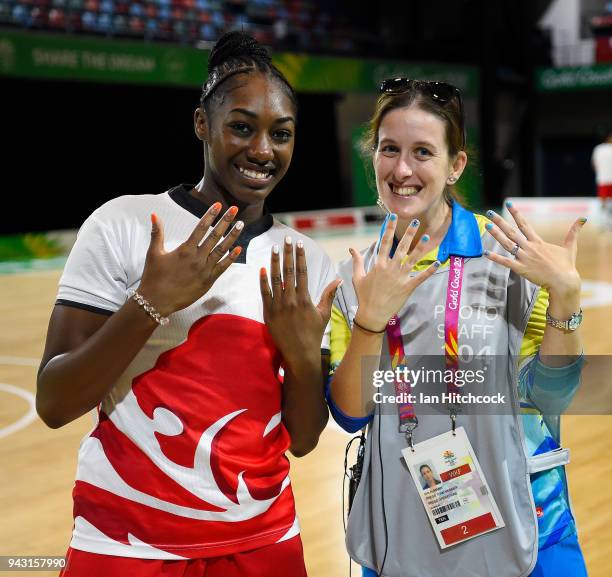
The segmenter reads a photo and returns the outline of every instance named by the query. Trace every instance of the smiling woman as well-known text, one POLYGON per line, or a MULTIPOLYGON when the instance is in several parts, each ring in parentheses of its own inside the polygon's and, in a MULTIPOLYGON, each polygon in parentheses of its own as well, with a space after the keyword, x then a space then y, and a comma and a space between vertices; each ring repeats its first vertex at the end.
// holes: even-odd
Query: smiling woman
MULTIPOLYGON (((380 203, 389 213, 378 241, 361 252, 351 249, 351 258, 338 267, 344 281, 332 310, 332 378, 327 399, 334 419, 350 433, 368 427, 360 484, 350 510, 346 542, 350 556, 363 566, 363 576, 414 577, 469 575, 552 577, 586 577, 586 572, 570 506, 564 468, 568 455, 561 445, 559 419, 577 389, 582 365, 580 279, 576 267, 577 238, 586 218, 574 221, 562 246, 545 243, 511 202, 507 203, 513 225, 490 211, 486 218, 466 210, 457 200, 452 189, 466 166, 463 108, 458 88, 442 83, 397 78, 384 81, 364 147, 372 157, 380 203), (361 384, 372 380, 366 364, 380 371, 423 368, 423 359, 438 357, 435 364, 446 367, 450 376, 441 389, 448 399, 442 408, 423 402, 416 381, 410 382, 413 398, 386 407, 361 384), (486 374, 487 410, 470 407, 469 394, 457 399, 461 368, 486 374), (500 397, 512 399, 512 411, 489 411, 500 397), (492 312, 482 319, 459 312, 464 308, 492 312), (414 458, 423 466, 411 467, 414 458), (536 466, 544 458, 546 467, 536 466)), ((406 392, 406 383, 398 380, 377 391, 399 395, 406 392)))
POLYGON ((74 493, 74 527, 64 576, 148 575, 268 576, 306 575, 285 451, 301 456, 313 450, 328 418, 322 386, 328 358, 327 326, 336 285, 330 259, 313 241, 274 220, 265 209, 265 200, 288 170, 293 151, 297 108, 293 90, 273 64, 265 49, 244 33, 229 33, 220 39, 210 55, 208 79, 193 118, 196 136, 203 144, 205 172, 197 185, 180 184, 163 193, 119 197, 98 208, 83 224, 62 276, 39 372, 36 403, 39 415, 51 427, 60 427, 95 407, 98 417, 97 427, 82 441, 74 493), (265 267, 271 267, 271 289, 265 267))
POLYGON ((204 142, 205 172, 203 179, 194 189, 194 195, 208 204, 219 198, 225 206, 233 204, 247 211, 241 215, 249 221, 261 216, 265 199, 287 172, 293 155, 297 109, 297 97, 284 76, 273 66, 266 50, 258 46, 254 48, 251 62, 231 55, 236 46, 245 41, 245 36, 238 34, 231 34, 211 52, 209 63, 209 79, 204 87, 199 107, 194 116, 196 135, 204 142))

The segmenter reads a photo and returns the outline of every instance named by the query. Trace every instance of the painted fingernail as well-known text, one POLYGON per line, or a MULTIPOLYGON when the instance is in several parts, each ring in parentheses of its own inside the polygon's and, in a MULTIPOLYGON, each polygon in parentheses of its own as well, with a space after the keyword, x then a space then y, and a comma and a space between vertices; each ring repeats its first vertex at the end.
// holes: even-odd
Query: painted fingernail
POLYGON ((221 210, 221 206, 222 206, 220 202, 216 202, 212 205, 211 210, 212 214, 216 214, 221 210))
POLYGON ((490 218, 492 218, 496 216, 496 214, 493 210, 489 210, 486 212, 486 216, 490 218))
POLYGON ((411 227, 418 227, 420 223, 418 219, 413 219, 410 224, 411 227))
POLYGON ((303 242, 302 240, 298 240, 296 244, 298 248, 302 249, 303 247, 303 242))
POLYGON ((393 221, 395 221, 397 219, 397 215, 394 213, 393 212, 390 216, 390 220, 393 221))
POLYGON ((235 225, 235 227, 233 227, 237 230, 242 230, 244 226, 244 222, 242 221, 238 221, 235 225))
POLYGON ((488 256, 490 255, 490 251, 488 250, 484 250, 483 252, 484 256, 488 256))
POLYGON ((154 213, 152 213, 151 216, 151 221, 152 225, 157 225, 157 215, 154 213))
POLYGON ((285 243, 286 245, 290 245, 292 244, 292 240, 291 236, 286 236, 285 239, 285 243))
POLYGON ((581 224, 585 224, 588 220, 588 218, 586 217, 581 217, 579 220, 579 221, 581 224))
POLYGON ((436 269, 438 269, 439 268, 441 264, 439 260, 438 262, 437 260, 433 263, 433 267, 436 269))
POLYGON ((229 212, 230 215, 234 216, 237 214, 238 210, 239 209, 235 206, 231 206, 233 207, 230 207, 228 212, 229 212))
POLYGON ((238 246, 233 249, 232 253, 234 257, 239 256, 242 251, 242 247, 238 246))
POLYGON ((261 267, 260 270, 260 277, 264 277, 267 276, 267 272, 265 267, 261 267))
POLYGON ((426 242, 430 240, 430 239, 429 235, 425 234, 424 234, 421 239, 422 242, 426 242))
POLYGON ((274 244, 272 250, 273 254, 278 255, 279 253, 279 246, 276 244, 274 244))
POLYGON ((506 201, 505 204, 507 208, 512 208, 513 204, 511 201, 506 201))
POLYGON ((493 228, 493 224, 491 223, 486 223, 485 227, 487 231, 488 230, 491 230, 493 228))

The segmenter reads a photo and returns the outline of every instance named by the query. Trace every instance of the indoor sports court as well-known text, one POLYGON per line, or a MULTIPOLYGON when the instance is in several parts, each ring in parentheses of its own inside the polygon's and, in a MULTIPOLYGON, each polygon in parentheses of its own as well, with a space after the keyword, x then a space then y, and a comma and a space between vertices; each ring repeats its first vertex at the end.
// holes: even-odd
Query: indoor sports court
MULTIPOLYGON (((43 346, 48 318, 53 305, 61 266, 59 262, 47 270, 8 270, 0 276, 3 327, 0 349, 0 382, 1 406, 0 452, 2 465, 1 496, 4 516, 0 554, 64 555, 72 526, 71 497, 78 443, 92 428, 92 416, 85 416, 58 430, 49 430, 36 416, 34 406, 36 373, 43 346)), ((302 529, 307 567, 312 577, 348 576, 348 557, 344 549, 342 515, 342 488, 344 449, 350 437, 331 420, 316 450, 302 459, 292 458, 292 482, 302 529)), ((574 509, 590 576, 606 577, 612 532, 609 521, 612 490, 607 481, 612 473, 607 447, 612 431, 612 417, 594 405, 593 414, 567 415, 562 418, 562 433, 565 446, 571 449, 571 463, 567 468, 574 509)), ((609 355, 612 338, 612 273, 609 266, 612 235, 587 224, 580 238, 579 269, 583 278, 583 296, 585 349, 589 355, 609 355)), ((349 246, 364 246, 377 236, 376 229, 317 233, 317 239, 335 260, 343 259, 349 246)), ((549 239, 560 239, 566 228, 560 225, 539 227, 549 239)), ((610 402, 610 389, 603 391, 582 391, 588 396, 610 402)))
MULTIPOLYGON (((35 411, 37 375, 59 280, 81 224, 99 207, 119 196, 163 193, 180 184, 202 182, 212 190, 218 186, 219 166, 210 161, 211 152, 231 159, 232 147, 208 145, 224 131, 213 132, 202 120, 207 100, 231 75, 243 73, 230 57, 213 56, 217 41, 231 31, 250 35, 272 60, 253 60, 264 76, 267 98, 279 79, 290 103, 281 123, 292 123, 296 133, 272 131, 276 141, 296 139, 279 163, 282 180, 265 200, 265 212, 315 240, 336 264, 378 239, 384 212, 377 204, 377 181, 366 124, 381 96, 400 96, 418 86, 431 108, 452 109, 442 138, 448 144, 452 130, 468 160, 464 172, 450 182, 466 207, 483 216, 489 208, 510 219, 505 203, 509 199, 546 242, 561 244, 571 223, 582 216, 589 219, 580 232, 576 267, 581 277, 582 335, 586 360, 575 401, 561 418, 562 446, 571 450, 567 473, 573 514, 589 577, 611 577, 612 539, 612 281, 612 2, 605 0, 438 0, 383 3, 361 0, 0 0, 0 128, 4 209, 0 231, 0 575, 58 575, 58 571, 18 564, 17 559, 62 559, 70 543, 73 526, 73 491, 79 446, 91 433, 95 415, 89 413, 57 429, 48 428, 35 411)), ((345 543, 348 483, 344 452, 352 437, 330 418, 316 449, 301 459, 288 456, 308 577, 362 577, 361 567, 349 561, 345 543)), ((216 113, 236 91, 255 89, 234 84, 214 103, 216 113)), ((233 163, 244 179, 276 177, 276 167, 253 177, 233 163)), ((223 126, 249 137, 245 119, 223 126)), ((543 577, 578 577, 556 568, 543 577)), ((355 442, 348 455, 348 466, 355 464, 355 442)), ((495 448, 510 471, 503 447, 495 448)), ((529 505, 528 516, 544 514, 529 505)), ((477 577, 501 577, 494 571, 477 577)))

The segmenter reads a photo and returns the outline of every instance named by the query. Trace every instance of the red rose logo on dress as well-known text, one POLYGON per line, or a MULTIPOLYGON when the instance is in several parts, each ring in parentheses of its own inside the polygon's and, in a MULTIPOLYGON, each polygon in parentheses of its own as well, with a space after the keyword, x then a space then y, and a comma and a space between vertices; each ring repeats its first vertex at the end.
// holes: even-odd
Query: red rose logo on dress
MULTIPOLYGON (((294 523, 294 508, 288 475, 289 464, 284 454, 291 441, 281 422, 281 388, 278 378, 280 356, 265 326, 259 322, 232 315, 211 315, 201 319, 191 327, 188 337, 181 345, 160 355, 152 369, 134 378, 132 388, 115 401, 111 415, 101 413, 99 425, 87 441, 95 452, 96 470, 79 470, 75 492, 75 516, 81 516, 103 533, 117 541, 128 544, 130 535, 145 543, 172 552, 178 547, 200 545, 208 551, 253 534, 282 528, 294 523), (252 343, 262 343, 255 351, 252 343)), ((191 550, 181 550, 179 554, 191 556, 191 550)))

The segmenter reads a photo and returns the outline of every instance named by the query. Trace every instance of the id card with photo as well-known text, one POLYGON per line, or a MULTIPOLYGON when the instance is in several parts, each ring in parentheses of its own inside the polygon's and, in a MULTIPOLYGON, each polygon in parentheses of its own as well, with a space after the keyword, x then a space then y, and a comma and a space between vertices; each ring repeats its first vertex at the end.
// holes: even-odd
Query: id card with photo
POLYGON ((411 475, 416 485, 439 544, 442 549, 505 526, 505 525, 464 428, 459 426, 453 435, 450 431, 414 445, 414 452, 409 448, 405 448, 402 452, 411 475))

